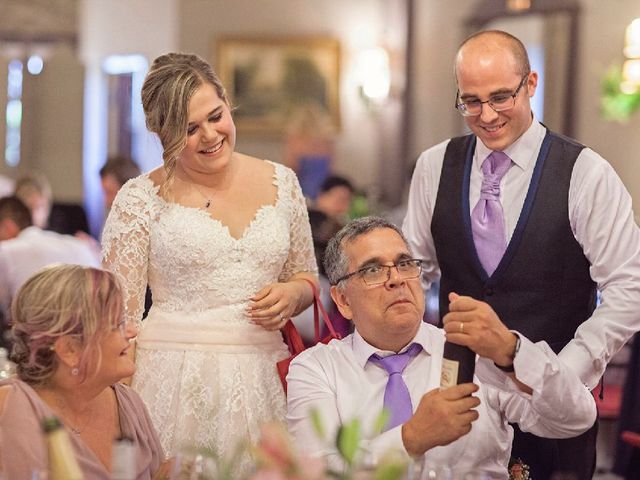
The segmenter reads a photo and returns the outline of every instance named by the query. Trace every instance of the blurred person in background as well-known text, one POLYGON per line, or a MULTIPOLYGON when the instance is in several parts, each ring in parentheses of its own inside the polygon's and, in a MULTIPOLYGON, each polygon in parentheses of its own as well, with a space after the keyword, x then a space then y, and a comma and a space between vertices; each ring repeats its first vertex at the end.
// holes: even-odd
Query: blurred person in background
POLYGON ((332 163, 335 152, 335 140, 336 130, 328 113, 321 105, 314 103, 308 103, 299 106, 294 110, 286 129, 284 160, 283 163, 290 168, 297 174, 304 196, 312 201, 316 199, 322 182, 329 176, 332 169, 332 163))
MULTIPOLYGON (((324 179, 320 185, 315 201, 308 200, 311 204, 308 210, 316 258, 320 276, 320 298, 328 313, 334 328, 343 336, 352 332, 352 323, 347 321, 340 313, 331 299, 329 292, 329 285, 325 275, 323 262, 324 252, 329 241, 344 225, 348 220, 348 216, 355 189, 352 184, 347 178, 336 175, 332 175, 324 179)), ((306 343, 311 344, 315 338, 315 331, 313 325, 313 309, 309 308, 295 319, 296 326, 306 343)), ((321 323, 323 331, 322 336, 327 334, 325 325, 321 323)))
POLYGON ((346 223, 354 191, 354 187, 348 179, 335 175, 327 177, 322 183, 316 199, 308 210, 309 217, 317 260, 320 272, 323 273, 322 258, 329 239, 346 223))
POLYGON ((100 179, 104 197, 104 202, 106 217, 117 194, 120 189, 127 181, 140 175, 141 171, 137 164, 129 157, 122 155, 117 155, 109 157, 99 171, 100 179))
POLYGON ((14 196, 0 198, 0 307, 4 312, 5 322, 10 321, 9 309, 12 299, 21 285, 35 272, 48 265, 56 263, 64 263, 77 264, 96 267, 100 266, 100 258, 88 243, 69 235, 65 235, 50 231, 46 231, 32 223, 32 217, 31 213, 21 200, 14 196))
POLYGON ((25 204, 31 213, 33 225, 39 228, 44 229, 48 227, 50 213, 52 206, 52 190, 49 182, 45 176, 36 172, 19 177, 15 182, 13 194, 25 204))
POLYGON ((6 196, 11 195, 14 190, 14 181, 10 178, 0 174, 0 198, 6 196))

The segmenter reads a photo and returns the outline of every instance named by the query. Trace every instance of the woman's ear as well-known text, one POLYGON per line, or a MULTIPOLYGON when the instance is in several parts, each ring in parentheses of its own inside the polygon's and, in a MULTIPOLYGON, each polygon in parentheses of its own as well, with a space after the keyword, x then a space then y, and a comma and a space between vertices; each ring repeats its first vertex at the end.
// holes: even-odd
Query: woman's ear
POLYGON ((56 353, 61 364, 65 365, 71 369, 76 368, 80 362, 81 354, 82 352, 81 345, 78 339, 70 335, 65 335, 58 338, 53 344, 53 348, 56 353))
POLYGON ((346 319, 352 320, 353 315, 348 299, 343 290, 336 285, 330 287, 330 292, 331 296, 342 316, 346 319))

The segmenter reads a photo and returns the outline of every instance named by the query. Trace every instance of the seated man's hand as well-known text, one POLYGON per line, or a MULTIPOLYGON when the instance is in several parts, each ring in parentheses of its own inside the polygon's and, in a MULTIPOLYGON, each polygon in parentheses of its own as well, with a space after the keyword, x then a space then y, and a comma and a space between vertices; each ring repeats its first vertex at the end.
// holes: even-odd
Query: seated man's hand
POLYGON ((478 390, 478 385, 467 383, 444 389, 435 389, 423 395, 413 417, 402 426, 402 437, 405 448, 411 456, 420 456, 433 447, 446 445, 456 440, 470 431, 472 422, 478 418, 478 411, 472 410, 480 404, 480 399, 471 395, 478 390))
POLYGON ((489 358, 498 365, 507 366, 513 364, 513 356, 516 345, 516 336, 505 326, 492 308, 486 303, 467 296, 460 296, 455 293, 449 293, 449 312, 443 317, 444 329, 446 333, 447 341, 460 345, 466 346, 482 357, 489 358))

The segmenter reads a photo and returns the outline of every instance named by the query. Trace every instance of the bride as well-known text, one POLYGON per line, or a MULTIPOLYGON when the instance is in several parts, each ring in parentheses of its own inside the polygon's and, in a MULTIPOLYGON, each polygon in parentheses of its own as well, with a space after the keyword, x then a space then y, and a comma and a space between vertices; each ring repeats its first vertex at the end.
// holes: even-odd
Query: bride
MULTIPOLYGON (((289 354, 278 329, 312 303, 313 293, 306 279, 317 283, 316 264, 305 202, 296 175, 285 166, 235 152, 236 132, 225 90, 209 64, 194 54, 169 53, 154 60, 141 91, 148 130, 157 134, 163 146, 164 165, 126 183, 115 199, 102 235, 104 266, 118 274, 124 286, 128 319, 141 322, 146 286, 150 286, 154 305, 142 324, 135 351, 137 368, 132 384, 145 401, 164 448, 170 456, 185 448, 206 448, 223 457, 230 456, 240 441, 258 441, 259 426, 268 420, 285 418, 285 397, 274 364, 289 354)), ((241 469, 247 471, 250 459, 244 458, 241 469)))

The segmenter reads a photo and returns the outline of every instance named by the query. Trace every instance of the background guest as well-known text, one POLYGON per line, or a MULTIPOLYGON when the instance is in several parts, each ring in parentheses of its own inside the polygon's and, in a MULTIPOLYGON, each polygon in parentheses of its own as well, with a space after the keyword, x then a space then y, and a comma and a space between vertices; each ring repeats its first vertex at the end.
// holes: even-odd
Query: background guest
POLYGON ((42 437, 41 421, 53 414, 60 419, 68 431, 76 458, 86 479, 111 479, 113 440, 123 436, 131 437, 136 453, 136 479, 166 478, 170 466, 167 462, 162 469, 163 455, 161 446, 146 409, 138 395, 130 388, 117 382, 133 374, 135 366, 126 353, 137 330, 123 319, 124 305, 115 275, 99 269, 70 265, 57 265, 40 271, 26 281, 16 297, 13 307, 13 333, 15 342, 12 357, 17 367, 17 375, 0 382, 0 428, 4 439, 0 456, 0 470, 10 479, 31 478, 32 474, 48 470, 47 452, 42 437))
MULTIPOLYGON (((348 215, 354 191, 354 187, 348 179, 337 175, 330 175, 321 184, 317 196, 308 210, 316 258, 319 270, 320 292, 320 297, 329 315, 335 329, 343 336, 352 332, 352 323, 343 318, 332 301, 329 292, 329 285, 325 275, 323 263, 324 252, 328 242, 344 225, 348 219, 348 215)), ((313 309, 310 308, 301 315, 296 318, 296 325, 306 343, 313 343, 315 339, 315 331, 313 325, 313 309)), ((326 327, 321 323, 323 337, 327 334, 326 327)))
POLYGON ((18 289, 31 275, 45 266, 55 263, 63 263, 76 264, 96 267, 100 265, 99 257, 89 244, 72 236, 44 230, 32 224, 32 216, 28 208, 16 197, 6 197, 0 199, 0 309, 4 310, 5 326, 10 322, 10 304, 18 289))
POLYGON ((287 126, 285 142, 284 164, 295 171, 299 179, 303 194, 310 200, 315 200, 323 181, 331 174, 335 147, 335 128, 327 111, 321 105, 314 103, 307 103, 296 107, 287 126))
MULTIPOLYGON (((136 361, 138 369, 132 384, 146 402, 165 449, 172 454, 187 447, 208 448, 223 457, 231 456, 240 440, 258 441, 260 424, 269 419, 284 419, 285 400, 275 363, 289 354, 278 329, 312 302, 312 289, 305 280, 316 282, 316 267, 306 207, 295 173, 283 166, 235 152, 236 132, 225 90, 209 64, 196 55, 172 53, 155 58, 142 87, 142 100, 148 129, 157 134, 163 147, 164 165, 125 184, 117 195, 105 225, 103 237, 104 265, 122 278, 127 306, 127 320, 137 323, 141 318, 147 281, 152 291, 153 304, 137 339, 136 361)), ((238 461, 238 477, 252 468, 247 455, 238 461)))
POLYGON ((105 212, 108 213, 115 198, 117 193, 120 189, 127 181, 140 175, 141 171, 137 164, 129 157, 122 155, 116 155, 108 158, 99 171, 100 179, 104 197, 105 212))
POLYGON ((316 256, 319 267, 319 271, 323 274, 322 258, 329 239, 334 236, 347 221, 352 198, 354 191, 354 187, 348 179, 335 175, 331 175, 324 180, 320 186, 318 194, 308 211, 316 256))
POLYGON ((50 184, 46 177, 38 173, 34 172, 20 177, 15 182, 13 194, 25 204, 31 213, 33 225, 41 229, 47 228, 49 223, 49 217, 52 206, 52 192, 50 184))
POLYGON ((12 194, 14 190, 14 181, 10 178, 0 174, 0 197, 8 196, 12 194))

